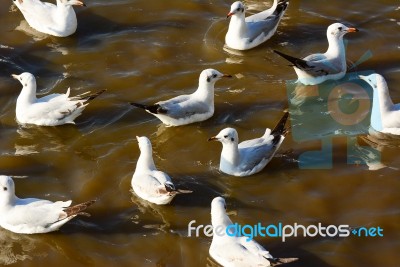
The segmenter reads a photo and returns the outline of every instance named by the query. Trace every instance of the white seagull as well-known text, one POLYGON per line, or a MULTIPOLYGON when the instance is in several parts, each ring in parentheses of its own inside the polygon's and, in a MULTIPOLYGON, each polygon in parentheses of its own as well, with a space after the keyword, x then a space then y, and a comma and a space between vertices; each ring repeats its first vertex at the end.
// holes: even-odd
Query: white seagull
POLYGON ((85 6, 84 2, 77 0, 57 0, 57 5, 39 0, 13 0, 15 5, 17 6, 30 26, 40 32, 59 37, 65 37, 74 33, 77 28, 77 20, 75 12, 72 5, 85 6))
POLYGON ((284 14, 289 4, 289 0, 274 0, 273 6, 269 9, 245 18, 245 8, 242 2, 238 1, 233 3, 227 17, 231 17, 228 31, 225 37, 225 42, 228 47, 238 50, 247 50, 258 46, 272 37, 276 31, 280 21, 284 14))
POLYGON ((88 102, 92 100, 104 92, 106 90, 103 90, 93 94, 89 94, 89 92, 74 97, 70 97, 70 87, 65 94, 51 94, 38 99, 36 96, 36 78, 30 73, 26 72, 19 75, 12 74, 12 77, 20 82, 23 86, 22 90, 17 100, 16 109, 16 117, 18 122, 22 124, 33 124, 41 126, 54 126, 66 124, 74 124, 74 119, 79 116, 88 104, 88 102))
POLYGON ((316 85, 324 82, 328 80, 341 80, 345 75, 347 70, 345 46, 344 47, 343 36, 347 33, 358 32, 358 29, 354 28, 350 28, 340 23, 334 23, 327 28, 328 50, 324 53, 312 54, 302 59, 290 56, 275 50, 273 51, 293 64, 294 69, 298 77, 298 81, 305 85, 316 85))
POLYGON ((131 105, 144 109, 149 113, 155 116, 168 126, 178 126, 206 120, 213 116, 214 112, 214 84, 220 79, 224 77, 233 77, 230 75, 223 74, 213 69, 207 69, 202 71, 200 75, 198 88, 194 93, 187 95, 181 95, 165 101, 161 101, 151 105, 144 105, 136 103, 131 103, 131 105))
POLYGON ((233 232, 229 235, 225 232, 228 226, 233 224, 232 222, 226 213, 226 207, 225 200, 221 197, 215 197, 211 204, 211 215, 212 225, 215 230, 218 227, 223 229, 222 234, 218 234, 214 231, 212 242, 209 251, 209 253, 216 262, 225 267, 258 267, 275 266, 296 261, 299 258, 274 258, 267 250, 254 240, 247 241, 249 237, 241 236, 235 236, 233 232))
POLYGON ((272 131, 267 128, 265 134, 260 138, 239 142, 238 134, 236 130, 232 128, 224 128, 217 136, 209 138, 209 141, 217 141, 221 142, 223 146, 220 159, 220 170, 225 173, 235 176, 248 176, 259 172, 266 166, 276 153, 283 141, 287 132, 285 126, 289 113, 285 111, 285 113, 276 126, 272 131))
POLYGON ((141 153, 137 163, 136 168, 131 181, 132 190, 141 198, 158 205, 164 205, 170 203, 177 194, 182 193, 192 193, 192 191, 186 190, 176 189, 170 177, 166 173, 157 170, 154 163, 152 153, 152 146, 150 140, 146 137, 137 137, 137 139, 141 153))
POLYGON ((96 202, 94 200, 90 201, 70 207, 72 200, 52 202, 47 200, 32 198, 27 198, 23 199, 19 198, 15 195, 15 185, 13 179, 8 176, 0 175, 0 226, 12 232, 24 234, 31 234, 46 233, 58 230, 63 225, 78 215, 90 216, 91 215, 83 211, 96 202))
POLYGON ((374 91, 373 104, 371 115, 371 125, 375 130, 380 132, 385 133, 396 135, 400 135, 400 104, 393 104, 393 103, 389 94, 389 89, 387 84, 383 76, 375 73, 368 76, 359 75, 359 78, 365 81, 372 87, 374 91))

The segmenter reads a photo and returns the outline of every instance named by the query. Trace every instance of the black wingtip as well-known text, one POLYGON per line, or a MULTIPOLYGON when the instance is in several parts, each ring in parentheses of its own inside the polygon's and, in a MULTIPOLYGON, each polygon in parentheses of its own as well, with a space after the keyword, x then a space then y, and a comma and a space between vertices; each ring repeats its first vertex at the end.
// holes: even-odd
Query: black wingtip
POLYGON ((93 100, 102 94, 106 91, 108 90, 104 89, 102 90, 101 90, 90 95, 86 97, 86 102, 92 101, 93 100))
POLYGON ((285 126, 289 116, 289 112, 285 110, 284 113, 284 114, 275 127, 272 131, 271 134, 275 136, 285 135, 286 130, 285 126))
POLYGON ((146 109, 146 106, 141 104, 137 103, 130 102, 130 105, 143 109, 146 109))
POLYGON ((279 14, 285 11, 287 8, 289 4, 289 0, 280 0, 278 3, 278 4, 274 12, 274 14, 279 14))
POLYGON ((269 258, 267 259, 271 262, 271 266, 279 266, 279 265, 291 263, 299 260, 299 258, 275 258, 271 259, 269 258))
POLYGON ((144 109, 149 112, 155 114, 166 114, 167 112, 167 110, 163 108, 159 105, 158 104, 152 105, 144 105, 137 103, 135 103, 131 102, 130 104, 134 106, 139 108, 144 109))

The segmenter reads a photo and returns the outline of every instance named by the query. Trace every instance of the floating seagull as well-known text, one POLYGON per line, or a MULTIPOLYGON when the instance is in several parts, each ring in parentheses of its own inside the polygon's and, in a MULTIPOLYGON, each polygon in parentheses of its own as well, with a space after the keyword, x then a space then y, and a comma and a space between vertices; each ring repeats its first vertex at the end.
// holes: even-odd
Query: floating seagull
POLYGON ((207 141, 218 141, 222 143, 223 147, 220 160, 220 170, 225 173, 236 176, 248 176, 261 171, 266 166, 276 153, 283 141, 287 132, 285 126, 289 113, 285 111, 285 113, 276 126, 272 131, 267 128, 265 134, 260 138, 244 141, 239 144, 238 134, 236 130, 232 128, 226 128, 220 132, 217 136, 211 138, 207 141))
POLYGON ((358 32, 358 29, 354 28, 349 28, 340 23, 334 23, 327 28, 327 35, 329 46, 327 51, 323 54, 312 54, 302 59, 290 56, 275 50, 273 51, 293 64, 293 66, 298 77, 298 81, 306 85, 316 85, 328 80, 338 80, 344 77, 346 73, 347 67, 346 61, 345 48, 343 40, 343 36, 347 33, 358 32))
POLYGON ((32 198, 20 199, 15 194, 15 185, 13 179, 8 176, 0 175, 0 226, 8 230, 16 233, 27 234, 47 233, 58 230, 63 225, 78 215, 90 216, 91 215, 83 211, 96 202, 93 200, 70 207, 72 200, 52 202, 47 200, 32 198))
POLYGON ((226 46, 238 50, 247 50, 258 46, 272 37, 276 31, 279 23, 285 12, 289 4, 289 0, 279 0, 274 0, 273 6, 269 9, 245 18, 245 8, 242 2, 238 1, 233 3, 227 17, 231 17, 228 31, 225 37, 226 46))
POLYGON ((373 105, 371 115, 371 125, 375 130, 380 132, 385 133, 396 135, 400 135, 400 104, 393 104, 393 103, 389 94, 389 89, 387 84, 383 76, 375 73, 368 76, 359 75, 359 78, 367 82, 374 90, 373 105))
POLYGON ((77 28, 77 20, 75 12, 71 5, 84 6, 86 5, 81 1, 75 0, 57 0, 57 5, 50 3, 37 0, 13 0, 15 5, 19 8, 26 20, 32 28, 36 29, 37 31, 59 37, 65 37, 74 33, 77 28))
POLYGON ((140 198, 159 205, 164 205, 170 203, 175 196, 180 193, 192 193, 192 191, 186 190, 176 189, 170 177, 165 173, 157 170, 154 163, 152 153, 152 146, 150 140, 146 137, 137 137, 137 139, 141 153, 137 163, 136 168, 131 181, 132 189, 140 198))
POLYGON ((158 102, 153 105, 144 105, 136 103, 131 103, 131 105, 144 109, 158 118, 165 124, 168 126, 178 126, 206 120, 213 116, 214 110, 214 88, 215 82, 224 77, 233 77, 230 75, 223 74, 213 69, 206 69, 201 72, 199 79, 199 85, 197 90, 193 93, 189 95, 181 95, 165 101, 158 102))
POLYGON ((93 94, 89 94, 89 92, 74 97, 70 97, 70 87, 65 94, 51 94, 40 98, 36 98, 36 78, 30 73, 26 72, 19 75, 12 74, 13 78, 20 81, 23 86, 22 90, 17 100, 16 109, 16 116, 19 123, 24 124, 33 124, 41 126, 55 126, 65 124, 74 124, 74 119, 79 116, 88 104, 88 102, 92 100, 104 92, 106 90, 102 90, 93 94))
POLYGON ((219 196, 213 199, 211 206, 211 215, 212 225, 215 230, 218 227, 223 229, 222 234, 218 234, 214 231, 212 242, 209 251, 209 253, 216 262, 225 267, 246 267, 275 266, 296 261, 299 258, 274 258, 267 250, 254 240, 247 241, 249 237, 241 236, 235 236, 233 232, 229 235, 225 232, 228 226, 233 224, 232 222, 226 213, 226 207, 225 200, 219 196))

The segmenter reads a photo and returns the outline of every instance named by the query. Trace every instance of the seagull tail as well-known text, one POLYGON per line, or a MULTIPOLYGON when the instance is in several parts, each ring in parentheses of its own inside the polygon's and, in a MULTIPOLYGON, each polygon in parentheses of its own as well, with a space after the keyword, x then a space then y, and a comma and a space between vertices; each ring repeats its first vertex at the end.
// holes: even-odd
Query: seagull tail
POLYGON ((143 109, 151 113, 156 114, 163 114, 167 113, 167 110, 163 109, 159 104, 151 105, 145 105, 137 103, 130 102, 132 103, 129 103, 133 106, 143 109))
POLYGON ((90 216, 90 214, 83 211, 85 210, 96 202, 96 200, 91 200, 89 201, 75 205, 71 207, 65 208, 64 211, 67 215, 67 219, 69 217, 80 215, 86 216, 90 216))
POLYGON ((271 259, 269 258, 267 259, 271 262, 271 266, 276 266, 289 263, 294 262, 300 259, 298 258, 275 258, 271 259))

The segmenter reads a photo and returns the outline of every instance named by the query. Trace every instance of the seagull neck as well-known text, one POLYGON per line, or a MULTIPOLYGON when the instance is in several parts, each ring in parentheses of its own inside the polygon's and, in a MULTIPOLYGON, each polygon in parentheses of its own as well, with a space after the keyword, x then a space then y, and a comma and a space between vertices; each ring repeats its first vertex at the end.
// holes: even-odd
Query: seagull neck
POLYGON ((211 213, 211 221, 214 228, 221 226, 226 227, 231 224, 231 222, 230 218, 226 215, 226 211, 222 208, 224 207, 217 207, 213 209, 211 213))
POLYGON ((246 37, 247 29, 247 25, 245 21, 245 15, 243 12, 242 14, 238 14, 231 16, 227 35, 235 35, 240 37, 246 37))
POLYGON ((36 94, 36 83, 34 80, 32 83, 24 85, 20 94, 17 100, 17 104, 32 104, 37 101, 36 94))
POLYGON ((391 110, 393 106, 393 103, 390 97, 388 87, 386 82, 384 81, 382 81, 378 83, 377 88, 374 89, 374 94, 375 92, 378 94, 379 104, 379 110, 383 113, 387 112, 391 110))
POLYGON ((0 197, 0 207, 7 208, 14 205, 18 198, 14 195, 16 194, 7 194, 9 195, 4 195, 0 197))
POLYGON ((238 145, 237 143, 224 143, 223 146, 221 154, 221 163, 219 164, 226 166, 234 167, 240 164, 240 155, 238 145))
POLYGON ((141 167, 137 169, 143 169, 147 171, 149 170, 152 171, 156 170, 156 169, 152 155, 152 149, 150 148, 141 148, 141 153, 138 160, 137 165, 139 167, 141 167))
POLYGON ((203 101, 209 102, 213 102, 214 98, 214 83, 200 81, 199 83, 199 87, 198 88, 194 94, 197 99, 203 101))
POLYGON ((332 35, 328 35, 328 42, 329 46, 327 52, 324 54, 326 54, 328 58, 340 58, 345 62, 346 62, 345 53, 345 48, 343 40, 343 36, 337 37, 332 35))

